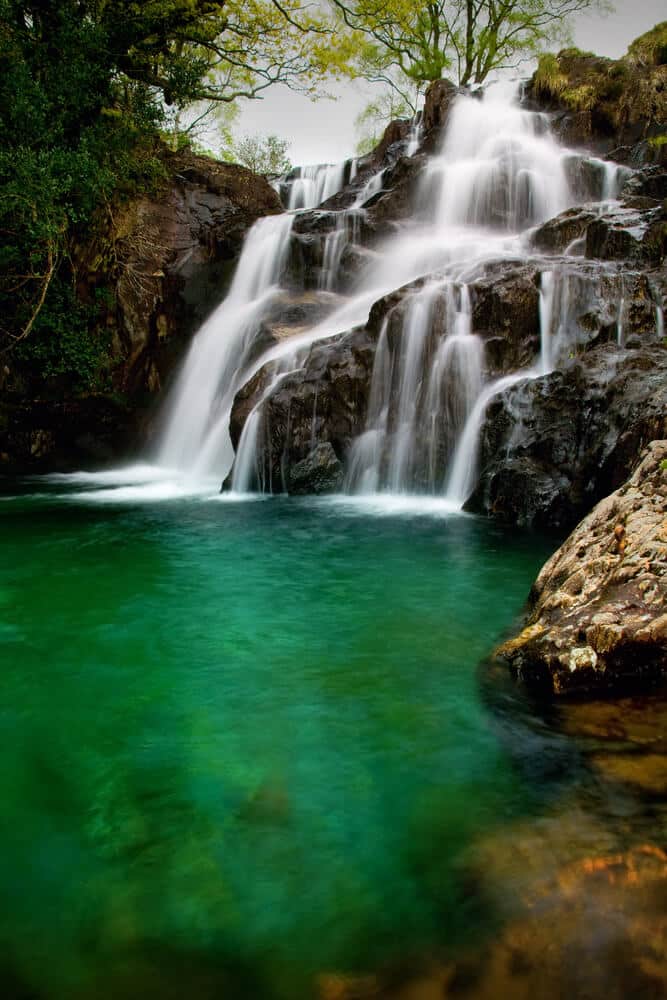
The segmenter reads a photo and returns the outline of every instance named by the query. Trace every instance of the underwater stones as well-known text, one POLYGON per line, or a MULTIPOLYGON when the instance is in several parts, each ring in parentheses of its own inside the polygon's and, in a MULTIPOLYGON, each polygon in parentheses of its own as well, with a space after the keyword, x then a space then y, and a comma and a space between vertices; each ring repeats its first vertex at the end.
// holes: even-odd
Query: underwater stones
POLYGON ((667 452, 667 440, 655 440, 648 447, 634 473, 625 485, 599 503, 544 566, 531 592, 531 612, 523 633, 501 646, 496 653, 507 661, 513 673, 527 684, 548 688, 556 695, 640 686, 667 674, 667 452))
POLYGON ((343 476, 343 467, 330 442, 321 442, 312 449, 305 458, 290 468, 288 479, 288 492, 295 495, 306 494, 320 494, 336 492, 342 486, 343 476))

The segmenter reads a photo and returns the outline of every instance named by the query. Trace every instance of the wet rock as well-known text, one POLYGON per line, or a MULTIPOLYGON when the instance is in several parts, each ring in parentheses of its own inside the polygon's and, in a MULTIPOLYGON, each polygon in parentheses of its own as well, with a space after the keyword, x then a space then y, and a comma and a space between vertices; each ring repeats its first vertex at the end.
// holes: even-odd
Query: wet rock
POLYGON ((498 374, 530 365, 539 352, 540 337, 539 304, 539 269, 535 264, 518 261, 504 261, 485 266, 483 274, 471 284, 472 318, 473 331, 484 338, 488 370, 498 374))
POLYGON ((446 79, 440 79, 431 83, 426 91, 422 122, 425 133, 430 138, 434 132, 439 135, 446 124, 451 104, 460 91, 453 83, 446 79))
POLYGON ((658 166, 651 166, 635 172, 631 175, 625 183, 622 190, 622 194, 624 198, 638 195, 652 198, 661 201, 667 198, 667 168, 658 166))
POLYGON ((626 204, 615 208, 594 220, 586 228, 585 257, 607 260, 624 260, 635 263, 639 262, 651 265, 659 265, 667 251, 667 226, 663 209, 650 207, 646 210, 626 204))
POLYGON ((290 468, 288 479, 288 490, 290 494, 321 494, 335 492, 342 487, 343 477, 343 467, 330 442, 322 442, 312 449, 305 458, 290 468))
POLYGON ((611 345, 599 347, 568 364, 563 370, 519 383, 499 395, 489 404, 480 442, 480 480, 466 507, 512 523, 562 530, 575 524, 598 500, 623 483, 632 470, 637 455, 649 440, 667 435, 667 350, 657 344, 654 349, 616 352, 611 345))
POLYGON ((547 253, 564 253, 572 242, 584 236, 590 224, 598 218, 597 213, 584 209, 570 209, 539 227, 532 237, 532 244, 536 250, 547 253))
POLYGON ((667 452, 667 440, 652 441, 628 482, 596 506, 543 568, 531 592, 531 612, 523 633, 502 645, 497 654, 507 660, 513 673, 528 684, 548 688, 556 694, 585 693, 645 684, 667 673, 667 452))
POLYGON ((277 381, 273 390, 264 398, 275 374, 275 364, 268 363, 237 395, 232 411, 230 429, 233 444, 236 449, 249 413, 261 402, 261 422, 258 434, 256 486, 267 492, 310 492, 309 486, 315 486, 317 492, 339 488, 344 456, 351 442, 363 429, 373 361, 375 335, 371 329, 362 328, 341 336, 318 342, 304 351, 298 363, 299 367, 277 381))
POLYGON ((409 158, 403 156, 383 177, 383 191, 367 210, 365 222, 372 236, 385 236, 393 229, 395 223, 411 217, 418 208, 418 179, 426 164, 426 155, 416 155, 409 158))
POLYGON ((168 178, 154 195, 144 196, 116 211, 105 235, 98 235, 76 251, 80 295, 85 301, 101 283, 111 284, 115 301, 111 327, 112 349, 116 361, 114 384, 116 389, 129 394, 159 391, 190 336, 225 294, 247 230, 260 217, 281 211, 280 199, 266 180, 239 165, 223 163, 188 152, 173 154, 165 151, 163 156, 168 178))

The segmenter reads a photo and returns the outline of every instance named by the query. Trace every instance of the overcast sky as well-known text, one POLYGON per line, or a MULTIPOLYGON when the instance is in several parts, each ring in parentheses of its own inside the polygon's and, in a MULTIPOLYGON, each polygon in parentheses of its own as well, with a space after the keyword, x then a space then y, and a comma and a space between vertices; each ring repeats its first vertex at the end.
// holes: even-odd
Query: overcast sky
MULTIPOLYGON (((244 102, 236 134, 275 133, 291 141, 290 158, 296 164, 339 161, 354 154, 357 138, 354 125, 355 118, 377 91, 367 84, 359 83, 327 88, 336 92, 336 99, 313 102, 282 87, 270 91, 263 100, 244 102)), ((578 47, 611 57, 621 57, 632 40, 665 18, 665 0, 617 0, 614 12, 605 16, 598 14, 580 16, 574 24, 574 41, 578 47)))

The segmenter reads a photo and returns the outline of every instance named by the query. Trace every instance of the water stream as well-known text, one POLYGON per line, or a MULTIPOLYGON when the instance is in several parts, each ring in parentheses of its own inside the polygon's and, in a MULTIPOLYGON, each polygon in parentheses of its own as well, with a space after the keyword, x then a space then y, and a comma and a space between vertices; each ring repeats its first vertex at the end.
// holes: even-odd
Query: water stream
MULTIPOLYGON (((259 221, 249 234, 230 294, 198 334, 168 404, 157 463, 170 471, 223 481, 234 463, 233 482, 245 490, 282 489, 280 482, 268 486, 261 473, 263 403, 287 372, 300 368, 313 342, 343 333, 365 323, 373 302, 410 282, 431 276, 422 290, 414 293, 403 311, 401 343, 385 335, 379 343, 366 429, 347 455, 346 489, 351 492, 424 493, 443 495, 453 504, 463 503, 475 483, 477 441, 489 399, 512 383, 488 376, 484 347, 472 327, 471 304, 475 281, 491 261, 526 259, 525 237, 531 229, 584 198, 610 201, 625 174, 613 165, 587 159, 559 146, 550 133, 547 116, 520 108, 516 83, 492 85, 483 96, 461 96, 454 102, 440 150, 430 158, 420 180, 417 217, 377 247, 351 293, 331 300, 326 317, 305 331, 262 350, 263 320, 272 304, 289 256, 290 230, 295 211, 310 209, 336 192, 357 172, 346 165, 303 168, 289 179, 288 214, 259 221), (274 372, 241 437, 238 456, 234 456, 227 427, 235 393, 266 365, 274 372)), ((578 342, 577 312, 583 297, 596 291, 556 263, 543 267, 540 310, 542 331, 540 356, 515 379, 540 377, 566 361, 578 342)), ((319 287, 323 294, 339 289, 338 274, 346 247, 359 241, 363 206, 383 189, 384 169, 363 182, 350 208, 337 210, 332 228, 323 238, 319 287)), ((407 155, 416 152, 420 125, 415 122, 406 145, 407 155)), ((621 331, 623 307, 620 301, 613 307, 621 331)))

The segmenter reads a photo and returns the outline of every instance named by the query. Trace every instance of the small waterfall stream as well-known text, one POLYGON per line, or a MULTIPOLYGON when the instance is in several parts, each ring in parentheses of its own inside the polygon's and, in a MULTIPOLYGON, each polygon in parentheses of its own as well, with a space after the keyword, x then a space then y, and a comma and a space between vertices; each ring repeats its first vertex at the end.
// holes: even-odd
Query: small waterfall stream
MULTIPOLYGON (((521 379, 542 377, 564 362, 585 336, 576 319, 583 299, 596 295, 596 283, 571 274, 561 257, 542 265, 539 293, 541 348, 532 365, 511 375, 491 376, 483 342, 473 329, 474 285, 490 262, 526 260, 526 233, 583 200, 581 173, 597 177, 597 189, 587 195, 600 203, 614 198, 625 172, 560 147, 549 131, 547 116, 520 108, 516 83, 491 85, 482 97, 461 95, 453 103, 440 151, 429 159, 421 176, 416 217, 376 247, 353 292, 344 298, 332 296, 324 319, 262 350, 262 322, 274 299, 289 256, 293 214, 316 207, 357 177, 357 162, 302 168, 288 179, 288 213, 259 221, 248 235, 229 295, 198 333, 172 395, 158 462, 191 473, 225 479, 233 465, 232 489, 241 492, 284 488, 263 476, 261 453, 271 436, 263 426, 265 403, 285 375, 301 368, 313 343, 365 325, 372 305, 390 292, 426 278, 384 322, 377 342, 365 430, 353 443, 346 458, 345 489, 350 492, 430 493, 461 507, 475 485, 480 430, 490 400, 521 379), (230 411, 237 391, 265 366, 272 366, 269 381, 247 420, 234 458, 229 432, 230 411)), ((337 291, 341 261, 347 246, 358 242, 364 206, 384 188, 385 170, 380 170, 359 186, 350 208, 337 211, 333 225, 322 237, 322 263, 318 286, 321 293, 337 291)), ((623 301, 610 303, 611 318, 622 340, 623 301)), ((404 151, 415 153, 421 137, 419 121, 414 123, 404 151)))

